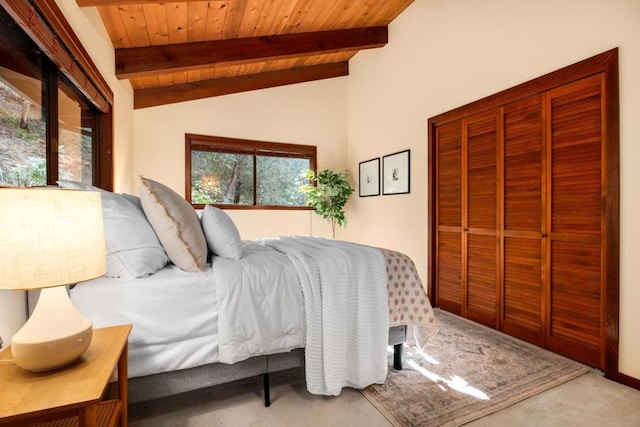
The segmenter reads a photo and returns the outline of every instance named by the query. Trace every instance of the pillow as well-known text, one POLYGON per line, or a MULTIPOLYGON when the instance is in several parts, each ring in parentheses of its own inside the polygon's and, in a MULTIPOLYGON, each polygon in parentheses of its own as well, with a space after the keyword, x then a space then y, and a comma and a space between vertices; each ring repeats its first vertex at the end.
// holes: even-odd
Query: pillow
POLYGON ((97 187, 80 182, 72 181, 59 180, 57 183, 59 187, 69 189, 74 189, 88 191, 106 191, 97 187))
POLYGON ((144 277, 154 273, 164 267, 168 261, 167 255, 151 225, 148 221, 140 205, 123 195, 110 192, 83 183, 72 181, 58 181, 59 187, 89 191, 100 191, 102 198, 102 204, 105 233, 107 268, 106 277, 125 278, 135 278, 144 277))
POLYGON ((242 257, 242 244, 239 232, 233 221, 226 212, 211 205, 206 205, 201 219, 202 226, 207 244, 212 253, 220 257, 238 260, 242 257))
POLYGON ((207 257, 207 245, 197 213, 187 201, 168 187, 153 180, 141 177, 140 195, 141 203, 148 220, 152 225, 170 260, 182 270, 193 272, 205 271, 207 257))
POLYGON ((130 194, 124 193, 120 194, 126 199, 130 201, 135 205, 142 211, 143 211, 140 198, 136 196, 130 194))

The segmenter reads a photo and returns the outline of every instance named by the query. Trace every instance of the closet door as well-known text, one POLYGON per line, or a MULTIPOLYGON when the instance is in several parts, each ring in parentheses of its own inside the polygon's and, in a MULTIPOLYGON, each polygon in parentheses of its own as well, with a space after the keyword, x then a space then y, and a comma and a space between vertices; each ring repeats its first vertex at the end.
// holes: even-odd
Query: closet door
POLYGON ((435 305, 603 370, 608 378, 618 376, 619 318, 619 159, 618 50, 614 49, 436 116, 429 118, 429 292, 435 305))
POLYGON ((542 97, 537 95, 526 99, 505 105, 502 110, 503 116, 504 139, 503 166, 504 174, 503 188, 502 255, 503 259, 502 286, 501 329, 509 334, 542 346, 545 340, 544 283, 545 244, 546 240, 544 187, 545 177, 545 136, 542 109, 542 97))
POLYGON ((499 305, 498 294, 499 249, 498 240, 498 153, 497 110, 493 110, 463 120, 463 153, 466 153, 466 175, 466 184, 463 188, 463 196, 467 202, 463 204, 463 239, 463 262, 466 266, 466 279, 463 283, 463 297, 464 305, 463 314, 468 318, 494 328, 498 328, 498 317, 499 305))
POLYGON ((435 299, 435 304, 443 309, 461 315, 462 305, 462 279, 463 275, 462 248, 463 237, 462 220, 462 130, 460 121, 439 126, 435 131, 436 147, 436 227, 435 240, 436 250, 435 271, 437 283, 435 299))
POLYGON ((604 367, 604 349, 605 331, 603 325, 604 314, 603 294, 604 284, 603 263, 606 225, 603 218, 605 188, 603 175, 603 128, 602 121, 605 114, 602 92, 603 76, 599 74, 553 90, 547 93, 547 108, 549 112, 548 137, 550 141, 547 154, 550 159, 547 190, 550 203, 547 208, 549 231, 547 262, 550 267, 547 271, 549 286, 547 318, 547 347, 593 366, 604 367))

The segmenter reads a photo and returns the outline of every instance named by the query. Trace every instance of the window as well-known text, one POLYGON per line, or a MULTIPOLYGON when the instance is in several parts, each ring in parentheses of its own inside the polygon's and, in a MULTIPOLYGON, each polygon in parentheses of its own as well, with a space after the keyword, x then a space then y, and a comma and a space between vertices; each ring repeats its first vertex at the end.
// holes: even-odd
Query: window
MULTIPOLYGON (((59 86, 57 99, 58 105, 58 179, 77 181, 93 185, 94 179, 93 165, 96 121, 97 112, 76 90, 71 84, 67 83, 63 86, 59 86)), ((60 80, 65 83, 65 78, 60 80)))
POLYGON ((307 182, 302 173, 308 169, 316 170, 316 147, 312 146, 265 142, 186 134, 186 198, 196 207, 211 204, 227 208, 261 208, 306 209, 306 196, 298 191, 298 187, 307 182))
MULTIPOLYGON (((72 180, 95 185, 108 189, 112 187, 111 149, 112 145, 110 105, 91 84, 92 80, 83 74, 78 78, 79 63, 68 67, 69 61, 61 61, 67 68, 58 68, 50 58, 76 58, 58 41, 51 54, 46 47, 47 34, 56 34, 55 39, 60 40, 69 35, 63 27, 59 33, 43 21, 31 18, 27 26, 35 33, 33 41, 16 21, 24 17, 25 7, 17 1, 15 10, 0 8, 0 187, 26 187, 48 185, 55 185, 57 180, 72 180), (90 99, 85 93, 94 93, 90 99), (43 35, 44 39, 37 39, 37 35, 43 35), (82 81, 80 85, 71 80, 82 81)), ((45 0, 40 0, 35 3, 50 4, 45 0)), ((50 14, 55 9, 48 7, 50 14)))
POLYGON ((43 95, 48 80, 44 78, 46 62, 37 51, 37 47, 20 29, 4 11, 0 9, 1 40, 0 47, 0 186, 13 187, 26 187, 46 184, 47 173, 46 169, 47 157, 46 137, 47 129, 47 111, 43 95))

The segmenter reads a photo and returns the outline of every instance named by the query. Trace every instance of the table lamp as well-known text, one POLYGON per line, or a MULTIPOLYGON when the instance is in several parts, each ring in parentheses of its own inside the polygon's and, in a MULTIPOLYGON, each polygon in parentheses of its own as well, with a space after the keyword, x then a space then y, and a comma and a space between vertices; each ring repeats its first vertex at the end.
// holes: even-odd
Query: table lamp
POLYGON ((100 192, 69 190, 52 188, 20 189, 0 188, 0 289, 27 290, 42 289, 39 299, 31 316, 22 328, 12 337, 11 348, 12 356, 17 365, 30 371, 41 372, 57 369, 73 362, 81 356, 89 346, 92 335, 92 323, 77 311, 70 300, 65 286, 101 276, 106 273, 105 245, 100 192))

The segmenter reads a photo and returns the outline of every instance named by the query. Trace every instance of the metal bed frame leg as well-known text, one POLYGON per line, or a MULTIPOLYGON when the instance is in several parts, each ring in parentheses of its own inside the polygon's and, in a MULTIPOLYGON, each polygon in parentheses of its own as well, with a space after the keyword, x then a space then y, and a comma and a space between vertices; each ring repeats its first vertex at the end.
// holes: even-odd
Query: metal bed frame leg
POLYGON ((264 405, 265 407, 269 407, 271 403, 270 400, 270 393, 269 378, 269 374, 264 372, 263 376, 264 396, 264 405))
POLYGON ((394 345, 394 353, 393 366, 395 370, 401 370, 403 369, 402 362, 403 348, 403 344, 398 344, 394 345))

